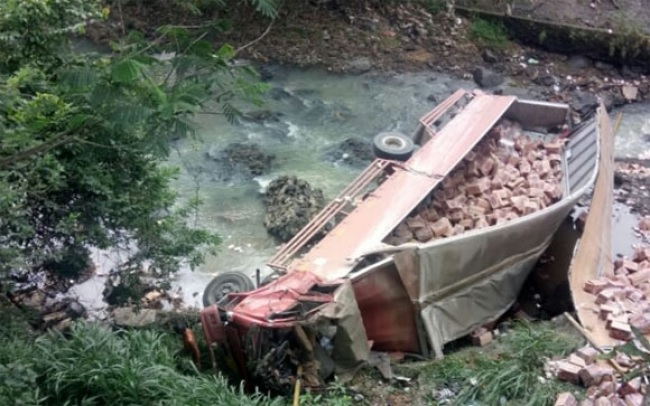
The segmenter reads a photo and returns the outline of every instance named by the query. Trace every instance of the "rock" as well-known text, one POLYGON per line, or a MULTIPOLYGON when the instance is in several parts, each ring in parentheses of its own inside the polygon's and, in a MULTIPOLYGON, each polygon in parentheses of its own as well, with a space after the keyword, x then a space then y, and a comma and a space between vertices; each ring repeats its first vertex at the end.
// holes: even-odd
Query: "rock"
POLYGON ((265 195, 264 201, 266 208, 266 212, 264 220, 264 225, 269 233, 281 241, 288 241, 318 213, 324 204, 324 198, 321 190, 312 188, 306 181, 298 179, 294 176, 284 176, 272 181, 268 186, 265 195))
POLYGON ((62 320, 52 327, 55 330, 62 332, 66 331, 71 327, 72 323, 72 319, 71 318, 67 318, 63 320, 62 320))
POLYGON ((326 151, 325 156, 326 159, 333 162, 341 162, 356 167, 361 167, 370 163, 374 158, 371 143, 362 139, 354 138, 349 138, 334 146, 326 151))
POLYGON ((583 91, 578 91, 573 94, 573 99, 570 103, 571 108, 583 116, 590 112, 595 110, 598 105, 598 101, 595 95, 591 93, 583 91))
POLYGON ((626 101, 634 101, 637 99, 638 95, 638 88, 635 86, 628 85, 624 85, 621 89, 622 94, 626 101))
POLYGON ((487 88, 496 87, 500 85, 504 82, 504 77, 485 68, 478 67, 472 71, 472 75, 475 82, 482 88, 487 88))
POLYGON ((596 61, 594 65, 596 69, 607 72, 610 72, 614 70, 614 67, 610 64, 599 61, 596 61))
POLYGON ((86 310, 85 308, 82 304, 77 301, 73 301, 68 304, 66 311, 68 315, 74 319, 75 318, 80 318, 85 316, 86 314, 86 310))
POLYGON ((360 74, 365 73, 371 70, 373 66, 371 60, 367 57, 357 57, 348 62, 346 66, 346 72, 353 74, 360 74))
POLYGON ((427 101, 432 103, 436 103, 438 102, 437 98, 434 94, 430 94, 426 99, 427 101))
POLYGON ((498 62, 498 58, 497 57, 492 51, 488 49, 484 49, 482 53, 482 55, 483 61, 489 64, 493 64, 498 62))
POLYGON ((251 179, 256 176, 266 173, 270 168, 275 156, 265 153, 258 144, 250 143, 232 143, 219 152, 212 149, 207 153, 208 158, 217 162, 219 166, 214 175, 218 180, 228 181, 236 178, 251 179))
POLYGON ((158 311, 151 309, 140 309, 140 311, 136 313, 134 309, 130 307, 120 307, 112 310, 112 317, 115 325, 123 327, 143 327, 155 323, 157 318, 158 311))
POLYGON ((574 55, 567 60, 567 64, 572 71, 574 72, 591 67, 593 62, 588 58, 584 56, 580 55, 574 55))
POLYGON ((533 82, 539 85, 546 86, 552 86, 558 83, 558 80, 555 76, 551 75, 545 75, 534 79, 533 82))

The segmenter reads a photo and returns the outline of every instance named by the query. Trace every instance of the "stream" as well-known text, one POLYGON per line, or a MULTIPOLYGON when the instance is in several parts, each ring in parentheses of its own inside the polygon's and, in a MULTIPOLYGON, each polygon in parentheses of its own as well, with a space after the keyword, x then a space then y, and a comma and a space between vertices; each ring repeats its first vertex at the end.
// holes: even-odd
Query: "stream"
MULTIPOLYGON (((314 187, 322 189, 327 199, 332 198, 363 169, 363 165, 354 166, 328 156, 343 140, 356 137, 370 143, 373 136, 382 131, 396 130, 409 134, 415 130, 420 117, 460 87, 470 89, 477 87, 473 82, 458 80, 439 73, 398 74, 389 77, 374 75, 335 75, 315 69, 301 70, 283 67, 273 67, 267 103, 260 108, 273 113, 267 120, 241 120, 232 125, 221 115, 201 115, 197 117, 200 141, 176 141, 169 164, 181 167, 181 174, 173 184, 180 196, 181 204, 198 195, 203 203, 191 221, 217 232, 223 240, 216 255, 207 257, 206 262, 194 272, 183 269, 173 282, 175 288, 181 287, 186 306, 201 307, 203 289, 214 275, 223 271, 241 271, 254 278, 256 269, 262 268, 278 245, 267 233, 263 225, 262 189, 273 179, 282 175, 295 175, 307 181, 314 187), (224 172, 210 157, 233 142, 254 142, 276 157, 270 172, 252 179, 224 172)), ((616 139, 616 156, 621 157, 636 157, 650 150, 650 105, 631 105, 622 108, 623 121, 616 139)), ((625 206, 617 206, 615 213, 615 253, 630 254, 635 237, 630 228, 638 221, 625 206)), ((104 278, 97 277, 75 287, 72 293, 79 296, 82 303, 91 309, 103 307, 101 296, 104 278)), ((107 271, 115 259, 114 253, 95 252, 94 259, 101 275, 107 271)), ((535 90, 504 86, 504 93, 533 98, 535 90)))

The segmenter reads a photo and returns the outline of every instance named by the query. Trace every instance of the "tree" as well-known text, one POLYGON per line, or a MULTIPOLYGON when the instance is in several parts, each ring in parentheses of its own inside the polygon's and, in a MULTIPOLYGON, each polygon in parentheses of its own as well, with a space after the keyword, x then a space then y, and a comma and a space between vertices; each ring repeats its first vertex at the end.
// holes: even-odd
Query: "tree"
POLYGON ((47 266, 50 271, 62 273, 86 266, 88 247, 123 247, 132 253, 119 267, 126 279, 137 281, 140 268, 145 264, 157 274, 166 275, 177 270, 182 262, 195 266, 200 263, 206 248, 218 243, 218 236, 207 230, 191 227, 187 219, 193 207, 178 208, 169 182, 178 171, 160 165, 168 157, 170 140, 195 136, 191 119, 209 103, 212 111, 232 118, 238 113, 231 103, 239 98, 258 103, 264 88, 255 82, 256 75, 251 69, 233 64, 236 51, 227 45, 216 50, 204 38, 219 26, 210 23, 193 32, 177 27, 161 27, 155 40, 146 41, 140 33, 132 33, 113 46, 111 55, 73 53, 69 42, 71 35, 84 29, 86 21, 105 17, 109 11, 101 8, 99 0, 8 0, 0 4, 0 209, 0 270, 29 269, 47 266), (171 58, 155 57, 167 53, 171 58))

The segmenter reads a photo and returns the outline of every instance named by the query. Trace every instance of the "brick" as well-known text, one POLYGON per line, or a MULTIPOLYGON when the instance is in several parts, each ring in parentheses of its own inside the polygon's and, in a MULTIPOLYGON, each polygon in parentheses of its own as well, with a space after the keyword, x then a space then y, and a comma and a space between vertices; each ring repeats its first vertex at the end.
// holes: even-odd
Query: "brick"
POLYGON ((650 248, 648 247, 644 247, 640 246, 635 248, 633 259, 636 262, 642 262, 642 261, 650 259, 650 248))
POLYGON ((472 339, 473 345, 482 347, 487 345, 493 341, 493 333, 485 328, 481 328, 472 334, 472 339))
POLYGON ((609 286, 607 282, 608 281, 606 281, 602 279, 593 279, 587 281, 584 286, 584 291, 596 295, 609 286))
POLYGON ((468 176, 473 177, 471 176, 477 177, 480 175, 478 167, 478 165, 475 161, 471 161, 467 163, 467 165, 465 171, 466 176, 468 176))
POLYGON ((531 214, 539 210, 539 205, 536 201, 530 200, 529 200, 525 203, 524 210, 524 214, 531 214))
POLYGON ((504 202, 499 195, 494 192, 487 196, 487 198, 492 209, 496 209, 500 208, 504 206, 504 202))
POLYGON ((407 218, 405 221, 407 226, 413 231, 416 229, 425 228, 427 227, 427 224, 425 220, 418 215, 415 215, 417 216, 407 218))
POLYGON ((484 216, 478 216, 475 221, 474 226, 474 228, 479 229, 487 227, 489 227, 489 224, 484 216))
POLYGON ((646 313, 642 313, 634 315, 630 318, 630 325, 641 331, 644 334, 650 334, 650 315, 646 313))
POLYGON ((646 298, 645 294, 641 291, 637 289, 634 289, 629 292, 626 295, 629 300, 636 303, 640 303, 646 298))
POLYGON ((615 315, 611 314, 607 317, 606 322, 606 328, 610 330, 612 323, 630 324, 629 323, 629 317, 627 314, 623 314, 615 315))
POLYGON ((431 227, 435 236, 438 237, 447 235, 451 233, 453 229, 452 225, 448 218, 444 217, 433 223, 431 227))
POLYGON ((548 159, 550 163, 556 163, 554 162, 561 163, 562 158, 560 154, 556 153, 552 153, 548 154, 548 159))
POLYGON ((532 198, 540 198, 544 196, 544 192, 543 189, 539 188, 535 188, 531 187, 528 191, 528 196, 532 198))
POLYGON ((579 358, 576 354, 572 354, 568 357, 567 361, 581 368, 585 368, 587 365, 585 361, 580 357, 579 358))
POLYGON ((510 180, 506 185, 506 186, 512 190, 514 190, 519 186, 520 186, 524 183, 525 179, 523 177, 519 176, 510 180))
POLYGON ((609 288, 602 290, 597 296, 595 302, 597 304, 603 304, 608 302, 614 299, 616 291, 614 288, 609 288))
POLYGON ((603 381, 602 383, 598 385, 598 393, 600 397, 607 397, 615 393, 615 391, 616 387, 614 382, 612 381, 603 381))
POLYGON ((641 377, 637 377, 624 383, 618 391, 620 395, 625 397, 627 395, 636 393, 640 393, 641 387, 641 377))
POLYGON ((487 176, 491 175, 496 166, 495 162, 492 158, 488 157, 485 160, 479 164, 479 170, 480 171, 482 175, 487 176))
POLYGON ((625 405, 628 406, 642 406, 643 404, 643 397, 644 396, 639 393, 632 393, 634 394, 629 394, 625 396, 625 405))
POLYGON ((534 162, 532 166, 532 169, 542 177, 546 177, 551 171, 551 166, 549 160, 545 159, 541 159, 539 160, 534 162))
POLYGON ((650 216, 647 216, 640 220, 638 226, 641 231, 650 231, 650 216))
POLYGON ((464 208, 451 209, 447 214, 448 219, 453 222, 458 222, 462 220, 463 218, 468 217, 468 215, 467 208, 463 207, 464 208))
POLYGON ((600 366, 597 364, 593 363, 583 368, 579 371, 579 376, 580 380, 584 387, 590 387, 596 385, 600 385, 604 381, 606 377, 611 377, 611 371, 606 368, 600 366))
POLYGON ((467 209, 468 214, 472 217, 483 216, 489 211, 485 208, 477 205, 470 205, 467 209))
POLYGON ((498 178, 494 177, 496 178, 491 179, 491 189, 493 190, 502 189, 504 185, 502 179, 498 178))
POLYGON ((474 226, 474 220, 470 218, 464 218, 457 224, 463 226, 463 228, 467 230, 473 228, 474 226))
POLYGON ((459 224, 456 224, 453 229, 453 235, 457 235, 461 234, 465 231, 465 227, 459 224))
POLYGON ((459 194, 454 197, 446 200, 445 199, 446 206, 451 209, 454 209, 461 208, 465 206, 467 202, 467 197, 463 194, 459 194))
POLYGON ((423 215, 423 216, 426 220, 430 222, 434 222, 438 220, 441 216, 435 208, 431 207, 432 208, 427 209, 423 215))
POLYGON ((639 271, 639 264, 633 261, 628 259, 624 259, 622 262, 622 266, 626 269, 631 272, 635 272, 639 271))
POLYGON ((592 399, 586 398, 588 399, 582 399, 584 400, 580 401, 579 406, 594 406, 594 401, 592 399))
POLYGON ((431 227, 426 227, 416 230, 414 234, 416 240, 420 242, 426 242, 430 240, 435 236, 431 227))
POLYGON ((629 279, 632 284, 636 286, 650 279, 650 269, 645 269, 637 272, 629 276, 629 279))
POLYGON ((576 384, 578 384, 579 380, 579 373, 581 368, 575 365, 565 361, 557 362, 558 371, 557 375, 558 379, 576 384))
POLYGON ((532 168, 529 162, 525 160, 522 160, 518 163, 517 168, 518 168, 521 175, 526 175, 530 173, 532 168))
POLYGON ((521 159, 519 155, 517 154, 511 154, 507 156, 505 162, 508 165, 515 166, 519 163, 521 159))
POLYGON ((575 352, 575 353, 578 357, 582 358, 586 365, 588 365, 593 364, 596 360, 599 354, 599 353, 595 348, 591 347, 583 347, 575 352))
POLYGON ((611 402, 610 401, 607 397, 601 396, 594 401, 594 406, 612 406, 611 402))
POLYGON ((560 141, 557 141, 553 142, 549 142, 544 144, 544 149, 550 154, 558 154, 562 151, 563 145, 564 144, 560 141))
POLYGON ((574 396, 574 395, 569 392, 565 392, 559 394, 556 399, 555 406, 577 406, 577 401, 574 396))
POLYGON ((632 338, 632 334, 631 329, 629 324, 616 321, 612 321, 610 325, 609 332, 610 337, 618 340, 627 341, 632 338))
POLYGON ((492 207, 490 203, 487 198, 482 197, 480 197, 476 199, 476 205, 485 209, 487 213, 488 212, 491 211, 492 207))
POLYGON ((467 183, 466 193, 477 196, 482 194, 489 190, 490 184, 490 180, 487 178, 480 178, 468 184, 467 183))
POLYGON ((628 368, 632 366, 633 365, 632 360, 629 356, 620 352, 619 351, 616 355, 615 360, 622 368, 628 368))
POLYGON ((412 239, 413 235, 411 231, 405 223, 400 223, 395 229, 393 233, 396 237, 408 237, 412 239))
POLYGON ((529 199, 525 196, 514 196, 510 198, 510 200, 513 206, 517 211, 518 213, 522 214, 524 213, 526 204, 529 199))

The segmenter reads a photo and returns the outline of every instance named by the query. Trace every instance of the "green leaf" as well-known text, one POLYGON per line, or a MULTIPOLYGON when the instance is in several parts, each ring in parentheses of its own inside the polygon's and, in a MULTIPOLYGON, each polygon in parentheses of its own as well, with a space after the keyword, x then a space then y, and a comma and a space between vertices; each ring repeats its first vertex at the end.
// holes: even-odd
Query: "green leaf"
POLYGON ((143 71, 144 65, 134 59, 126 59, 120 61, 113 65, 111 72, 111 77, 115 82, 122 83, 130 83, 135 81, 143 76, 143 71))

